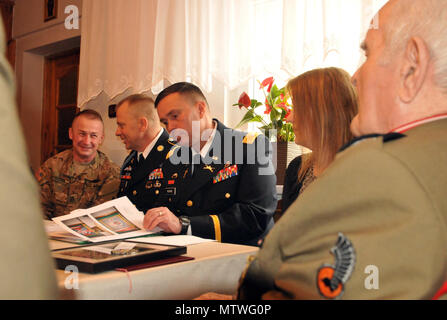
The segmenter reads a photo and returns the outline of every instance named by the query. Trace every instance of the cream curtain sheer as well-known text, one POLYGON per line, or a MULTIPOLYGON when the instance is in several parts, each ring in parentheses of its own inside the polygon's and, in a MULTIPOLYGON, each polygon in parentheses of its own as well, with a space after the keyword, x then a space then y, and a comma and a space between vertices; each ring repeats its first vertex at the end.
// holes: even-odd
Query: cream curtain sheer
POLYGON ((164 80, 171 82, 190 80, 209 93, 213 90, 213 83, 217 80, 229 90, 239 87, 254 77, 261 77, 267 74, 286 79, 316 67, 331 66, 341 67, 352 73, 361 62, 360 43, 376 10, 384 4, 387 0, 84 0, 82 18, 81 63, 79 85, 78 102, 81 107, 103 92, 112 99, 127 90, 138 92, 151 91, 157 93, 163 88, 164 80))

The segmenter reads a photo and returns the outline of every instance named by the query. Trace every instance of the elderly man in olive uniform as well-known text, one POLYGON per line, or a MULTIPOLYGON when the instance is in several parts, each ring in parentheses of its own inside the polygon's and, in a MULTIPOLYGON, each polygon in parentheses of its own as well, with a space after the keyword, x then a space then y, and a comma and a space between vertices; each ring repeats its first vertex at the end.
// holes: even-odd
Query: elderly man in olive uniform
POLYGON ((117 195, 119 183, 119 167, 109 160, 107 156, 98 149, 104 138, 104 128, 102 118, 96 111, 88 109, 76 114, 68 134, 73 143, 73 148, 62 152, 48 159, 41 167, 36 176, 41 188, 41 200, 46 218, 50 219, 54 217, 69 214, 72 210, 91 207, 112 199, 117 195))
POLYGON ((162 181, 164 176, 163 169, 163 164, 168 161, 171 155, 180 151, 174 140, 171 140, 166 130, 162 127, 155 108, 153 99, 142 94, 135 94, 124 99, 117 104, 117 129, 115 134, 120 137, 126 148, 131 151, 123 163, 121 170, 121 182, 119 190, 118 197, 127 196, 132 203, 141 211, 145 213, 148 209, 165 204, 162 195, 162 181))
POLYGON ((379 27, 370 29, 363 44, 367 59, 352 78, 358 89, 360 104, 358 116, 352 122, 351 129, 359 138, 337 156, 336 160, 314 184, 307 189, 278 222, 264 242, 264 246, 248 267, 241 280, 238 298, 253 299, 429 299, 442 295, 441 289, 447 278, 447 6, 444 0, 390 0, 378 14, 379 27))
POLYGON ((158 208, 147 211, 143 225, 150 230, 157 226, 168 232, 176 234, 190 234, 223 242, 239 243, 257 245, 259 240, 264 237, 273 225, 273 214, 277 204, 275 183, 276 179, 272 165, 269 144, 265 136, 249 134, 230 129, 211 117, 207 101, 200 89, 191 83, 175 83, 164 90, 158 95, 155 103, 160 119, 172 136, 180 138, 179 144, 190 147, 192 163, 171 171, 167 170, 164 182, 169 192, 167 206, 158 208))

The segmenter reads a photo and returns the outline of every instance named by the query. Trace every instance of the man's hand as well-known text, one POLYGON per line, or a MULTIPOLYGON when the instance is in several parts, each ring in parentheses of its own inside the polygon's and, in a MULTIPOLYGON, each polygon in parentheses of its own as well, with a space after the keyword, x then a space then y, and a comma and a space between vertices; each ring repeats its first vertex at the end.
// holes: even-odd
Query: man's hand
POLYGON ((176 234, 180 234, 181 232, 182 226, 178 217, 171 212, 168 208, 164 207, 160 207, 158 208, 154 208, 147 211, 143 221, 143 227, 147 230, 151 231, 157 226, 166 232, 176 234))
POLYGON ((208 292, 208 293, 203 294, 198 297, 197 297, 192 300, 236 300, 234 296, 223 294, 216 293, 212 292, 208 292))

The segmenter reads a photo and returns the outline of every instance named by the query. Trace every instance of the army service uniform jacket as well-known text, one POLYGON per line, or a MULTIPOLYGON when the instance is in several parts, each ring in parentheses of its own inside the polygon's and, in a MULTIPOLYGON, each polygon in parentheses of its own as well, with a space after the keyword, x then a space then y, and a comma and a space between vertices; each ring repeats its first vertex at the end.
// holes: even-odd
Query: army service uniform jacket
POLYGON ((187 164, 182 167, 176 166, 164 169, 165 177, 165 188, 160 195, 160 203, 167 203, 167 207, 178 216, 186 216, 190 217, 192 234, 201 237, 226 242, 256 245, 258 240, 266 235, 273 224, 273 215, 277 205, 276 186, 276 177, 273 169, 270 145, 265 136, 261 135, 253 135, 227 128, 217 120, 213 119, 217 124, 216 134, 206 157, 196 160, 196 164, 187 164))
POLYGON ((180 147, 175 142, 169 138, 169 135, 164 128, 163 132, 146 158, 139 164, 137 158, 138 152, 134 150, 130 153, 124 161, 121 171, 121 180, 118 197, 127 196, 132 203, 136 206, 136 208, 144 213, 151 208, 158 206, 164 206, 164 203, 156 202, 162 188, 163 174, 162 168, 164 162, 169 161, 169 158, 173 151, 180 147))
POLYGON ((260 298, 271 299, 431 299, 447 279, 447 118, 418 126, 402 134, 394 134, 366 139, 356 143, 340 153, 332 164, 298 199, 281 218, 264 241, 264 245, 242 276, 238 298, 255 299, 260 298))
POLYGON ((74 163, 72 149, 68 149, 48 159, 41 167, 36 175, 41 191, 41 201, 44 211, 44 215, 49 219, 59 216, 68 214, 75 209, 83 209, 91 207, 113 199, 117 195, 119 183, 119 167, 107 158, 105 154, 99 151, 92 162, 87 165, 78 165, 74 163), (77 172, 75 166, 83 167, 82 172, 77 172))

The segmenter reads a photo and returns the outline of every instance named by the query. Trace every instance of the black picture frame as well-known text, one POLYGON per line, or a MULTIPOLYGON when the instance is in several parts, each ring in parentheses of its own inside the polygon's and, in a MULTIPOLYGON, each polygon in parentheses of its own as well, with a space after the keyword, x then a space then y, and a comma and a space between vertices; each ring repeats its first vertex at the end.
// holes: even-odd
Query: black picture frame
POLYGON ((166 258, 178 256, 186 254, 187 250, 186 246, 174 246, 135 242, 131 241, 116 240, 105 242, 97 243, 61 249, 53 250, 52 255, 55 260, 58 269, 64 269, 68 266, 76 266, 80 272, 95 273, 126 267, 158 260, 166 258), (102 253, 98 251, 93 251, 90 247, 100 247, 106 250, 113 248, 122 243, 129 244, 134 244, 137 251, 133 253, 111 254, 102 253))
POLYGON ((57 18, 58 4, 58 0, 44 0, 44 22, 57 18))

